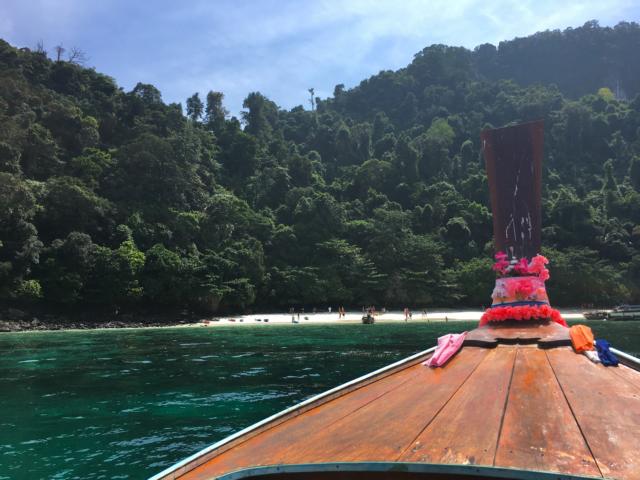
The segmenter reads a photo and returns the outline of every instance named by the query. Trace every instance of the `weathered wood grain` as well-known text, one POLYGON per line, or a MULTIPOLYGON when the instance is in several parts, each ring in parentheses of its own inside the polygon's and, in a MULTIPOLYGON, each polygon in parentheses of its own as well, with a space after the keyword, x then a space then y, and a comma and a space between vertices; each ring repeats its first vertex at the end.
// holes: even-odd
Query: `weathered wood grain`
POLYGON ((281 424, 215 457, 179 478, 184 479, 208 479, 214 475, 248 466, 329 461, 386 460, 398 456, 421 429, 451 397, 460 384, 467 378, 488 352, 484 349, 466 348, 450 361, 446 369, 433 369, 419 365, 411 368, 413 372, 401 382, 389 383, 403 371, 385 380, 390 384, 381 387, 382 380, 337 399, 281 424))
POLYGON ((640 392, 632 385, 624 381, 609 367, 593 363, 584 356, 576 354, 569 348, 560 348, 547 351, 550 363, 568 401, 574 415, 603 475, 607 477, 630 479, 640 479, 640 392))
POLYGON ((308 443, 291 451, 286 459, 300 462, 308 460, 314 461, 329 461, 333 458, 338 458, 342 461, 370 461, 396 459, 419 433, 450 400, 457 390, 473 373, 476 368, 488 354, 489 350, 469 347, 460 351, 444 368, 433 368, 425 367, 415 379, 402 385, 389 395, 369 404, 325 429, 308 438, 308 443))
POLYGON ((615 374, 621 377, 625 381, 636 387, 636 388, 640 390, 640 372, 620 363, 620 365, 616 368, 611 368, 610 371, 615 374))
POLYGON ((549 348, 559 346, 566 346, 570 345, 569 329, 551 321, 541 322, 527 322, 515 321, 506 321, 487 325, 473 330, 468 333, 465 339, 464 346, 477 346, 491 348, 501 343, 506 344, 519 344, 536 343, 542 348, 549 348))
POLYGON ((520 348, 517 357, 498 447, 494 462, 496 466, 585 475, 600 476, 600 473, 568 405, 547 358, 545 351, 534 348, 520 348))
POLYGON ((492 465, 494 457, 513 368, 518 347, 502 346, 489 351, 483 361, 453 397, 412 443, 409 449, 397 460, 412 462, 446 463, 488 465, 492 465))

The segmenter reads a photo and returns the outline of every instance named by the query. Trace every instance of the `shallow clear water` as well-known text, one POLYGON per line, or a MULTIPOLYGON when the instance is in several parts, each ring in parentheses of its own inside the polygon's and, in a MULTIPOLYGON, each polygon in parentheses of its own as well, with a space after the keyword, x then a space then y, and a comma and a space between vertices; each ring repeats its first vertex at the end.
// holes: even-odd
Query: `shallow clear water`
MULTIPOLYGON (((0 334, 0 479, 134 479, 145 478, 233 432, 315 394, 433 345, 440 334, 474 328, 477 322, 457 323, 295 326, 260 326, 0 334)), ((636 355, 640 354, 640 323, 590 322, 597 336, 606 338, 616 347, 636 355)))

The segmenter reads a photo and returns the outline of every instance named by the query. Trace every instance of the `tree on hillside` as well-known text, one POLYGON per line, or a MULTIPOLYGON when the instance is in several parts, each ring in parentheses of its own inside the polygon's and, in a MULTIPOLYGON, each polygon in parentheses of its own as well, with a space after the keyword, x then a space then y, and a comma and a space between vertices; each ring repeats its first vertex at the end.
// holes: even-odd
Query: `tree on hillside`
POLYGON ((228 113, 227 109, 223 105, 224 94, 220 92, 209 91, 206 98, 205 117, 205 122, 210 129, 217 134, 221 132, 224 126, 224 123, 228 113))
POLYGON ((187 99, 186 103, 187 111, 187 115, 191 120, 195 121, 199 120, 202 116, 204 110, 204 106, 202 102, 199 97, 199 95, 197 92, 187 99))

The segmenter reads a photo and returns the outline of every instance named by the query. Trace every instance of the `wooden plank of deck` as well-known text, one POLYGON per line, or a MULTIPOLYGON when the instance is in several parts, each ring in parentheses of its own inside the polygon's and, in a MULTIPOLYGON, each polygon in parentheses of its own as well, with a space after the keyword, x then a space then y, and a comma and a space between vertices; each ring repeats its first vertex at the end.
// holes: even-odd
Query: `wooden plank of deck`
POLYGON ((489 351, 480 365, 435 418, 416 438, 405 453, 397 461, 439 463, 493 465, 495 452, 518 347, 499 347, 489 351))
POLYGON ((535 348, 521 348, 518 353, 499 442, 495 458, 495 466, 598 476, 600 472, 573 416, 547 358, 545 351, 535 348))
POLYGON ((558 348, 547 352, 551 365, 583 434, 603 476, 628 479, 640 479, 640 394, 636 388, 622 379, 608 367, 594 364, 583 355, 575 354, 570 348, 558 348))
POLYGON ((462 350, 443 368, 422 367, 420 374, 412 381, 404 384, 387 397, 377 400, 310 437, 307 444, 292 451, 286 460, 295 462, 312 461, 330 461, 335 458, 341 461, 391 461, 396 459, 407 447, 415 437, 437 414, 473 372, 489 352, 485 349, 469 347, 462 350))
MULTIPOLYGON (((208 479, 213 475, 252 465, 268 465, 280 463, 304 463, 337 461, 394 460, 406 447, 417 434, 437 413, 473 371, 489 351, 484 349, 470 347, 464 349, 444 368, 432 369, 419 365, 415 367, 417 374, 394 388, 389 395, 380 395, 372 402, 355 404, 348 394, 282 424, 216 457, 180 478, 185 479, 208 479)), ((374 387, 375 383, 362 389, 367 390, 374 387)))
POLYGON ((547 348, 560 345, 570 345, 569 329, 554 322, 539 323, 539 322, 532 323, 517 321, 504 321, 500 325, 494 324, 488 324, 470 331, 464 340, 464 345, 481 346, 491 347, 501 343, 513 344, 536 343, 543 348, 547 348))
POLYGON ((640 372, 624 365, 620 364, 617 368, 610 369, 610 371, 621 377, 625 381, 629 383, 635 387, 640 390, 640 372))

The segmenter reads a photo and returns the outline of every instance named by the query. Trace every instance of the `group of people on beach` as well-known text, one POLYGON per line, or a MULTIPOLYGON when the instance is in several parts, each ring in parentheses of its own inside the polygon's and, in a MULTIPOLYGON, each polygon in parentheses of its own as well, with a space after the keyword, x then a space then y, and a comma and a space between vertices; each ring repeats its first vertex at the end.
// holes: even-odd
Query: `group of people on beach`
MULTIPOLYGON (((304 315, 305 311, 304 307, 297 311, 294 307, 290 307, 289 313, 294 321, 297 313, 297 319, 300 320, 300 314, 304 315)), ((338 309, 339 319, 342 319, 346 317, 346 309, 341 305, 338 309)), ((317 314, 317 310, 314 306, 313 310, 313 314, 317 314)), ((330 313, 332 312, 332 307, 328 307, 327 311, 330 313)), ((309 317, 304 317, 306 321, 309 317)))
POLYGON ((368 307, 363 306, 362 308, 362 312, 363 314, 367 313, 373 316, 373 315, 377 315, 386 313, 386 308, 383 307, 381 311, 379 312, 377 311, 375 306, 373 305, 372 305, 368 307))
MULTIPOLYGON (((386 308, 383 307, 379 312, 374 305, 367 306, 362 306, 362 313, 374 316, 386 313, 386 308)), ((298 310, 292 307, 289 309, 289 313, 292 317, 292 319, 296 324, 295 319, 300 320, 300 315, 304 315, 305 311, 304 306, 298 310)), ((404 319, 406 323, 413 318, 413 313, 411 309, 407 307, 403 308, 404 319)), ((337 310, 338 315, 338 319, 346 319, 346 311, 344 306, 339 306, 337 310)), ((427 311, 423 308, 421 318, 428 321, 427 311)), ((326 312, 332 313, 333 309, 332 307, 328 307, 326 312)), ((317 309, 313 307, 313 314, 317 314, 317 309)), ((304 317, 306 321, 309 317, 304 317)), ((444 321, 448 321, 447 316, 444 321)))

